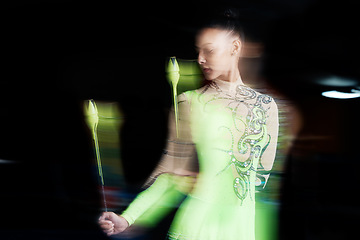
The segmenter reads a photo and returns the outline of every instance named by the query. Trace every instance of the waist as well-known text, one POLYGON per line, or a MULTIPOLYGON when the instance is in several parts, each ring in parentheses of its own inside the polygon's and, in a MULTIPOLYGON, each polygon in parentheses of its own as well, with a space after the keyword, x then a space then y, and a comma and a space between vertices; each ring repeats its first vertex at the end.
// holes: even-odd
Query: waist
POLYGON ((220 204, 241 205, 245 202, 249 203, 254 202, 255 196, 255 183, 252 178, 248 180, 250 180, 247 185, 242 186, 246 188, 242 190, 247 192, 246 197, 243 201, 239 199, 236 193, 236 189, 234 185, 236 178, 231 171, 226 171, 221 174, 217 175, 208 175, 200 174, 195 185, 193 189, 189 195, 194 198, 208 203, 220 204))

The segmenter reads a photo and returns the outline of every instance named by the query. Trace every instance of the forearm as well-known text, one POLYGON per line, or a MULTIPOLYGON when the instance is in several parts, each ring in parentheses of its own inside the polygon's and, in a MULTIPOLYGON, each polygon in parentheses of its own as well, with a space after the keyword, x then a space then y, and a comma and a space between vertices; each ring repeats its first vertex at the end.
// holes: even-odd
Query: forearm
POLYGON ((157 179, 149 188, 140 193, 124 212, 120 215, 128 221, 129 225, 132 225, 136 221, 137 224, 148 226, 152 226, 156 224, 169 210, 175 206, 183 199, 184 195, 179 191, 177 189, 171 174, 161 174, 157 179))

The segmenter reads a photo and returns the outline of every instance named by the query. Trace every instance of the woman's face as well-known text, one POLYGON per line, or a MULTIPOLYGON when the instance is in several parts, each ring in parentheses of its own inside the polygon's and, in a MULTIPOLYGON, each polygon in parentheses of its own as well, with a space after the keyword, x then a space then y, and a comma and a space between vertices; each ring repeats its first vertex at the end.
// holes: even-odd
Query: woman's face
POLYGON ((220 79, 226 79, 229 75, 234 66, 237 66, 239 57, 241 41, 228 31, 215 28, 205 28, 199 32, 196 38, 196 48, 198 52, 198 62, 202 70, 204 75, 207 80, 220 79))

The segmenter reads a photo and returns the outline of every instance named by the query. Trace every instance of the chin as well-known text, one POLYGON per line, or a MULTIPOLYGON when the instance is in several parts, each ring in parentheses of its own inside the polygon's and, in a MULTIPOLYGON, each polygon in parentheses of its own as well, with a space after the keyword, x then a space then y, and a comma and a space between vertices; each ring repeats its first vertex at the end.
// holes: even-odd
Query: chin
POLYGON ((204 74, 205 79, 209 81, 212 81, 216 79, 217 77, 218 79, 218 76, 213 74, 204 74))

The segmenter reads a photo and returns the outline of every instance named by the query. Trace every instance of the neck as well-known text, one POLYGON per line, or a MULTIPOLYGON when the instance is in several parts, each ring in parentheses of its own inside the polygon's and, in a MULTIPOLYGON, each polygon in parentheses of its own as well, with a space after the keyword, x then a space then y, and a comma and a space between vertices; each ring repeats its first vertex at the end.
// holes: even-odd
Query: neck
POLYGON ((217 79, 224 81, 231 82, 235 82, 240 81, 242 85, 243 83, 241 77, 240 72, 237 66, 235 68, 235 66, 231 68, 226 75, 221 76, 217 79))

